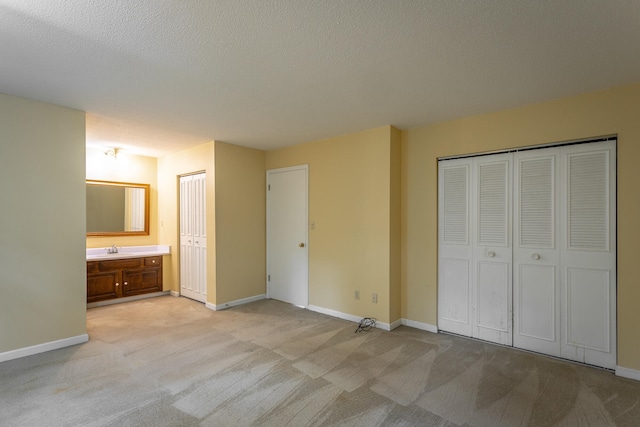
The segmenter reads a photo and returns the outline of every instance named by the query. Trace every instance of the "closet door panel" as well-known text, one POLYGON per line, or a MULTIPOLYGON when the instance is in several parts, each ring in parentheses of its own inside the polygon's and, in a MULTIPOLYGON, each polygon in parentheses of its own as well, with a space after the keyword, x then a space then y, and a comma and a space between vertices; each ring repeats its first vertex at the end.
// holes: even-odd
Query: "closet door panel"
POLYGON ((470 184, 472 160, 468 159, 461 159, 439 162, 439 200, 438 204, 439 214, 439 225, 438 232, 439 246, 438 301, 438 328, 445 331, 472 337, 471 293, 471 274, 472 256, 470 230, 471 207, 470 184))
POLYGON ((187 296, 191 298, 194 291, 193 286, 193 270, 190 266, 193 265, 193 247, 192 243, 193 235, 193 201, 192 186, 193 182, 191 176, 180 177, 180 273, 181 295, 187 296))
POLYGON ((610 312, 609 308, 611 285, 608 270, 577 268, 570 268, 567 272, 567 317, 568 329, 567 342, 572 346, 604 352, 610 352, 610 312))
POLYGON ((511 174, 512 154, 502 154, 481 157, 474 159, 474 181, 476 185, 473 193, 474 231, 473 253, 474 265, 472 283, 474 318, 473 336, 485 340, 507 345, 512 344, 512 258, 511 235, 511 174))
POLYGON ((477 264, 478 268, 477 299, 477 324, 479 331, 478 338, 495 341, 499 340, 499 333, 508 333, 510 329, 509 304, 508 297, 510 294, 508 287, 509 281, 509 268, 507 264, 498 262, 479 261, 477 264))
POLYGON ((563 148, 563 162, 565 166, 562 209, 565 226, 562 245, 561 266, 564 278, 563 299, 563 326, 562 357, 608 368, 616 368, 616 336, 615 332, 616 312, 616 288, 615 189, 615 142, 610 141, 580 146, 563 148))
POLYGON ((558 149, 552 148, 518 153, 514 157, 514 287, 514 346, 521 348, 556 356, 560 356, 560 253, 557 241, 558 207, 558 149))
MULTIPOLYGON (((559 323, 556 308, 559 304, 557 296, 559 290, 556 281, 556 269, 553 265, 544 267, 524 264, 519 264, 516 282, 519 286, 514 292, 517 296, 514 311, 517 316, 517 324, 516 331, 519 337, 545 341, 551 343, 559 343, 557 329, 559 323)), ((527 348, 522 346, 514 336, 514 345, 521 348, 527 348)), ((541 350, 537 346, 535 350, 541 350)))
POLYGON ((460 324, 460 328, 468 329, 470 324, 469 313, 470 302, 469 287, 469 260, 463 259, 445 258, 442 262, 442 266, 441 273, 443 277, 442 283, 444 284, 441 290, 441 318, 447 322, 455 322, 460 324))
POLYGON ((207 243, 206 222, 206 174, 198 174, 193 176, 193 252, 192 268, 194 273, 193 282, 194 287, 201 296, 200 300, 206 300, 207 291, 206 274, 207 243))
POLYGON ((180 295, 202 302, 206 302, 207 289, 206 276, 207 239, 206 230, 206 173, 201 173, 180 177, 180 295))

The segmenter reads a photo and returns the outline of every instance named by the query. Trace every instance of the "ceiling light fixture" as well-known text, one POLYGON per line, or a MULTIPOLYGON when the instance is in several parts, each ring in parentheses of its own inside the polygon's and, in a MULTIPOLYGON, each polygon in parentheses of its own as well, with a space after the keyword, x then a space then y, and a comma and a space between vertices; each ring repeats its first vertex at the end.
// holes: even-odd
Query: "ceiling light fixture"
POLYGON ((109 148, 108 150, 103 153, 107 156, 111 156, 115 159, 117 159, 117 156, 120 149, 118 148, 109 148))

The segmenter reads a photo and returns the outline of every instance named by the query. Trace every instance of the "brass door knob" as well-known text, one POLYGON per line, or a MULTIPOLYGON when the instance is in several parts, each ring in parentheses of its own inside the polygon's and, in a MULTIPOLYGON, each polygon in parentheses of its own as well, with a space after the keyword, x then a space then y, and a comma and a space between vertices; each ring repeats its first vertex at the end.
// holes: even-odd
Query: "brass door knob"
POLYGON ((302 248, 303 246, 304 248, 305 244, 301 242, 301 244, 300 242, 298 246, 302 248))

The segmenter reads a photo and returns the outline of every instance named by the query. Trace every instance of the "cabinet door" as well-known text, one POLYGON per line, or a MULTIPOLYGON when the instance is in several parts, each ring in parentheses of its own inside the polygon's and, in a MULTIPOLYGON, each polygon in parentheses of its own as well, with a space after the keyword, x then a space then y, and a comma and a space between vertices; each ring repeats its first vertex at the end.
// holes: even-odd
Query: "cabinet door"
POLYGON ((161 280, 161 268, 144 268, 145 269, 122 270, 122 296, 129 296, 154 292, 158 292, 162 291, 161 280))
POLYGON ((107 272, 94 273, 87 275, 87 301, 88 303, 117 298, 122 296, 122 290, 119 281, 119 271, 111 271, 107 272))

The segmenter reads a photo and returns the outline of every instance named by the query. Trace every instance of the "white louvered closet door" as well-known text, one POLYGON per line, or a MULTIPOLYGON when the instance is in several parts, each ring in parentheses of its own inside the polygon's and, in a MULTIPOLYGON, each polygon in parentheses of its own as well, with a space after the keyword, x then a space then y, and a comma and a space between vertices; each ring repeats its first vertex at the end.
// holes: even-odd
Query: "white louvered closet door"
POLYGON ((512 259, 511 238, 511 153, 475 158, 448 160, 439 163, 439 312, 438 327, 442 330, 507 345, 512 343, 511 309, 512 305, 511 266, 512 259))
POLYGON ((512 341, 512 290, 511 199, 511 154, 501 154, 474 158, 474 181, 475 186, 472 197, 474 231, 473 236, 472 307, 474 323, 472 337, 511 346, 512 341))
POLYGON ((202 302, 206 302, 207 288, 206 262, 207 252, 206 216, 206 173, 200 173, 180 177, 180 295, 202 302))
POLYGON ((472 336, 473 323, 471 305, 472 301, 471 288, 472 256, 472 248, 470 231, 471 205, 471 192, 470 183, 473 159, 458 159, 439 163, 439 234, 438 313, 438 327, 446 331, 467 336, 472 336))
POLYGON ((560 356, 561 317, 560 312, 561 290, 560 271, 560 249, 558 243, 559 198, 557 189, 558 185, 559 149, 553 148, 516 153, 514 157, 514 275, 513 279, 514 317, 514 346, 555 356, 560 356))
POLYGON ((439 162, 439 310, 438 327, 442 330, 608 368, 616 367, 616 186, 615 141, 609 141, 444 161, 439 162))
POLYGON ((562 303, 562 325, 564 337, 561 352, 564 358, 608 368, 616 368, 616 335, 615 331, 616 315, 616 204, 615 141, 609 141, 581 146, 568 147, 563 150, 562 161, 565 166, 562 187, 562 210, 564 232, 562 236, 561 265, 563 282, 562 303))

